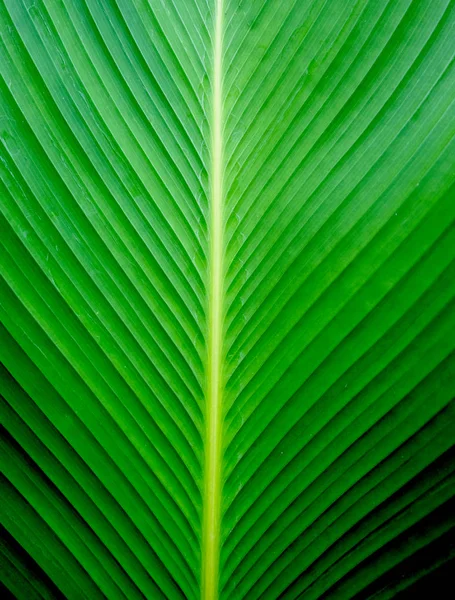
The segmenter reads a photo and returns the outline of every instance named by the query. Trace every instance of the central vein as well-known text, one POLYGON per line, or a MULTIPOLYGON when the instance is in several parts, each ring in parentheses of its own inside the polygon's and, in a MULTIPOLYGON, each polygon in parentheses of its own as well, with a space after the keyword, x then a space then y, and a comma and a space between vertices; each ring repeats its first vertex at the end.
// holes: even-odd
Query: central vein
POLYGON ((221 443, 222 361, 223 325, 223 166, 222 57, 223 0, 215 0, 216 5, 213 47, 212 97, 211 150, 210 255, 208 362, 206 417, 205 480, 204 499, 202 570, 202 600, 215 600, 218 596, 218 588, 220 545, 221 466, 221 443))

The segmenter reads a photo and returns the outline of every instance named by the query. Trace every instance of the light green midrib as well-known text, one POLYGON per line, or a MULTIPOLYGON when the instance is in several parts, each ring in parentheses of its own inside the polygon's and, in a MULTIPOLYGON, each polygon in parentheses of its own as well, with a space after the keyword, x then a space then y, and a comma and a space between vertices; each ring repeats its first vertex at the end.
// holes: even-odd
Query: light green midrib
POLYGON ((213 93, 211 119, 211 156, 210 175, 211 181, 210 220, 209 279, 208 357, 207 391, 206 398, 206 428, 204 506, 202 548, 202 591, 201 596, 203 600, 215 600, 218 596, 220 541, 221 469, 221 432, 222 372, 223 317, 223 147, 222 82, 222 50, 223 0, 215 0, 215 20, 214 25, 212 87, 213 93))

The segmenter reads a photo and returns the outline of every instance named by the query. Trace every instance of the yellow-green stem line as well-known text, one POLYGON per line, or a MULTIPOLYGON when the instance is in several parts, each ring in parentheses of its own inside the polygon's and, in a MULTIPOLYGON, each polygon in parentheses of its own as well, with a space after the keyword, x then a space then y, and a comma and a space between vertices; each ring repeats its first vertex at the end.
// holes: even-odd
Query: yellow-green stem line
POLYGON ((222 362, 223 314, 223 126, 222 103, 222 48, 223 0, 215 0, 215 25, 213 43, 212 100, 211 129, 211 160, 210 247, 208 365, 206 415, 205 481, 204 498, 202 569, 202 600, 216 600, 218 593, 220 547, 221 464, 221 444, 222 362))

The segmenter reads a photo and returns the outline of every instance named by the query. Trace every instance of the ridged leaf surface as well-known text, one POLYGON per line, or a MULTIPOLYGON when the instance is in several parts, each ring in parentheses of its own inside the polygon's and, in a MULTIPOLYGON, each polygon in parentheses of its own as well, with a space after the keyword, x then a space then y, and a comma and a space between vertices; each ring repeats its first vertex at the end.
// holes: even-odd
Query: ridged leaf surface
POLYGON ((0 581, 5 597, 89 599, 348 599, 432 596, 437 588, 442 599, 455 559, 455 1, 443 0, 0 0, 0 224, 1 234, 0 365, 1 419, 0 581))

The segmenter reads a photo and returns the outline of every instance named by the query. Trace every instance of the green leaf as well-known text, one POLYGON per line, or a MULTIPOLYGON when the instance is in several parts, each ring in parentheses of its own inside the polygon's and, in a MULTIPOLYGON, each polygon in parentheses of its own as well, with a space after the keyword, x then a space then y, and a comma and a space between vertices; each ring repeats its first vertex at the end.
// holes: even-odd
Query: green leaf
POLYGON ((1 492, 0 581, 5 597, 91 599, 350 599, 430 596, 447 585, 454 564, 455 500, 455 2, 449 0, 78 0, 0 0, 0 197, 1 257, 0 342, 1 492))

